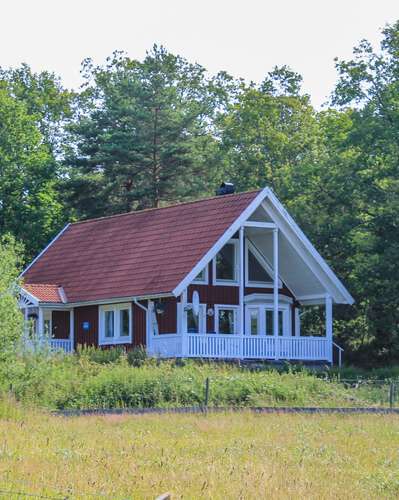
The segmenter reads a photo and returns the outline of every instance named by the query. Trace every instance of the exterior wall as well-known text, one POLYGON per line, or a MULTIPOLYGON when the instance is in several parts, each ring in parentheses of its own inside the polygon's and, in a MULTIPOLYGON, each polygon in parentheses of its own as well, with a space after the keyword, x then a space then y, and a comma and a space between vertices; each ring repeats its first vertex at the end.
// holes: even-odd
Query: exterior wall
POLYGON ((98 318, 99 310, 97 305, 92 305, 90 306, 86 306, 78 307, 74 309, 74 348, 76 349, 77 345, 98 346, 98 318), (83 330, 83 322, 89 322, 89 330, 83 330))
POLYGON ((162 303, 166 306, 165 310, 163 314, 157 314, 157 318, 159 330, 159 334, 177 333, 177 299, 173 297, 169 297, 162 299, 162 303))
POLYGON ((53 338, 58 339, 68 339, 70 332, 70 311, 62 311, 52 310, 52 334, 53 338))

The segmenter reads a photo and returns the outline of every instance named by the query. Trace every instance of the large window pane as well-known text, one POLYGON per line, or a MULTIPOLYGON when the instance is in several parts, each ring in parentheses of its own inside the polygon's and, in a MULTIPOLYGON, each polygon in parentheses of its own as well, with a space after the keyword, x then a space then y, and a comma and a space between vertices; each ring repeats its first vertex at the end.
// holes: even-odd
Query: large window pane
POLYGON ((252 282, 269 283, 273 281, 271 277, 260 263, 251 250, 248 250, 248 280, 252 282))
POLYGON ((257 335, 258 333, 258 310, 250 310, 250 331, 251 335, 257 335))
POLYGON ((206 268, 204 268, 196 277, 193 281, 204 282, 206 281, 206 268))
MULTIPOLYGON (((274 311, 268 308, 265 312, 266 316, 265 321, 266 331, 266 335, 272 335, 274 334, 273 329, 273 321, 274 311)), ((278 335, 281 336, 283 335, 283 311, 279 310, 281 311, 278 311, 279 322, 278 331, 278 335)))
POLYGON ((218 326, 220 334, 233 334, 235 330, 235 326, 234 321, 235 319, 234 310, 230 309, 219 309, 218 318, 218 326))
POLYGON ((105 325, 105 337, 109 338, 110 337, 114 337, 114 311, 112 310, 110 311, 105 311, 104 317, 105 325))
POLYGON ((127 309, 122 309, 124 310, 120 310, 120 337, 129 336, 129 310, 127 309))
POLYGON ((235 281, 235 245, 232 243, 227 243, 216 256, 216 280, 228 280, 235 281))
POLYGON ((190 333, 199 333, 199 315, 195 315, 192 309, 191 309, 187 311, 187 332, 190 333))

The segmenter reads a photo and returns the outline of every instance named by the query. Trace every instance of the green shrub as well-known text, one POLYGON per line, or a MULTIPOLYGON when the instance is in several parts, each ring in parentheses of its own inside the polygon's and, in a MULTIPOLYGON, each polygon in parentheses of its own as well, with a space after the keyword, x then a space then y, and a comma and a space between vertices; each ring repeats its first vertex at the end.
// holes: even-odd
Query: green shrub
POLYGON ((128 351, 127 356, 127 360, 129 364, 130 365, 136 367, 142 366, 147 359, 147 353, 145 347, 142 346, 138 346, 133 349, 128 351))
POLYGON ((94 347, 86 347, 80 348, 78 352, 80 356, 85 357, 94 363, 103 364, 116 363, 121 357, 125 351, 123 347, 118 346, 114 346, 107 349, 103 349, 94 347))

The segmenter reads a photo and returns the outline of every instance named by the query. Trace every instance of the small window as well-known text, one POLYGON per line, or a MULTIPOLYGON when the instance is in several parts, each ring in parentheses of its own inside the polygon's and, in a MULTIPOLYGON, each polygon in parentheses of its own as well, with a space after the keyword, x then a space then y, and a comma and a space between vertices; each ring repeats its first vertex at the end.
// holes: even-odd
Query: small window
POLYGON ((232 308, 219 308, 217 316, 218 328, 218 334, 235 334, 237 325, 236 324, 236 309, 231 307, 232 308))
POLYGON ((208 280, 207 265, 196 277, 193 281, 193 282, 201 284, 207 284, 208 282, 208 280))
MULTIPOLYGON (((274 333, 273 323, 274 311, 271 309, 266 309, 265 312, 265 324, 266 330, 265 334, 268 335, 273 335, 274 333)), ((279 320, 278 329, 278 335, 281 336, 283 335, 283 311, 279 310, 278 313, 279 320)))
POLYGON ((251 250, 249 248, 248 253, 248 278, 250 282, 269 283, 273 282, 272 278, 264 268, 251 250))
POLYGON ((124 343, 130 343, 132 338, 131 321, 131 308, 130 304, 114 304, 112 305, 100 306, 100 317, 99 340, 99 344, 102 345, 124 343))
POLYGON ((216 256, 214 269, 215 271, 215 281, 224 282, 237 282, 237 260, 238 240, 236 241, 232 240, 225 245, 219 252, 216 256))

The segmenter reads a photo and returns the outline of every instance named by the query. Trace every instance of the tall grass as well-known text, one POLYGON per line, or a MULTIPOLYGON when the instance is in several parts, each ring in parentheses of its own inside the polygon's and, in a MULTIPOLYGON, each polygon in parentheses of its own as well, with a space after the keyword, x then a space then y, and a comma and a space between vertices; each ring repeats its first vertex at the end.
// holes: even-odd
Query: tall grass
POLYGON ((386 403, 386 391, 365 389, 361 391, 346 387, 337 381, 328 381, 303 369, 279 371, 274 369, 258 371, 252 371, 231 365, 189 361, 184 362, 147 360, 135 357, 127 358, 122 352, 102 354, 91 350, 72 356, 31 353, 16 357, 13 362, 0 365, 0 392, 11 395, 17 400, 31 405, 54 409, 193 406, 203 404, 205 378, 210 377, 210 406, 254 406, 273 405, 306 406, 338 406, 379 404, 384 397, 386 403))
POLYGON ((244 499, 267 498, 284 499, 289 498, 330 499, 399 498, 398 474, 399 420, 397 416, 269 415, 256 415, 248 413, 209 415, 161 415, 63 418, 17 408, 7 408, 6 400, 0 406, 0 491, 10 492, 3 497, 13 499, 25 498, 21 492, 59 498, 89 499, 93 498, 132 499, 153 498, 167 491, 172 493, 172 498, 213 499, 240 498, 244 499))

